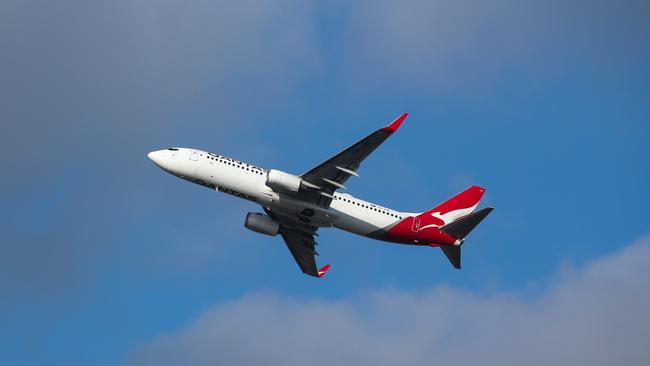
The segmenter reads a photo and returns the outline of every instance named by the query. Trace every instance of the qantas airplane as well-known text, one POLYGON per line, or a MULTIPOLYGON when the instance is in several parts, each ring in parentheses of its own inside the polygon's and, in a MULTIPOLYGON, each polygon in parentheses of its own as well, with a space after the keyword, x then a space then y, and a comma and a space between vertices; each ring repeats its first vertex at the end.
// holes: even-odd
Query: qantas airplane
POLYGON ((248 212, 244 223, 245 227, 256 232, 272 236, 281 235, 302 272, 310 276, 322 277, 329 268, 328 264, 318 270, 315 259, 317 230, 321 227, 333 227, 370 238, 394 243, 423 246, 440 247, 455 268, 460 269, 461 247, 467 234, 493 210, 489 207, 474 212, 485 191, 483 187, 473 186, 430 210, 419 213, 403 212, 383 207, 336 191, 345 188, 344 184, 351 176, 358 177, 358 170, 362 161, 399 128, 408 115, 404 113, 387 126, 372 133, 314 168, 299 176, 273 169, 268 170, 223 156, 191 148, 170 148, 149 153, 148 157, 163 170, 182 179, 222 192, 255 202, 261 206, 265 213, 248 212))

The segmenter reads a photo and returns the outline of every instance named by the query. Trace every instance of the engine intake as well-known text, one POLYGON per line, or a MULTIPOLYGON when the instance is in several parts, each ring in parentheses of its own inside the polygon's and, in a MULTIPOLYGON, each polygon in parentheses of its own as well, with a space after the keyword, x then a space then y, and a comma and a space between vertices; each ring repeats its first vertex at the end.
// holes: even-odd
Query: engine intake
POLYGON ((271 188, 275 191, 292 191, 296 192, 300 190, 302 182, 301 178, 294 175, 283 172, 275 169, 270 169, 267 175, 266 185, 271 188))
POLYGON ((263 234, 273 236, 277 235, 279 231, 280 224, 267 215, 259 213, 249 212, 246 217, 245 223, 245 227, 252 231, 263 234))

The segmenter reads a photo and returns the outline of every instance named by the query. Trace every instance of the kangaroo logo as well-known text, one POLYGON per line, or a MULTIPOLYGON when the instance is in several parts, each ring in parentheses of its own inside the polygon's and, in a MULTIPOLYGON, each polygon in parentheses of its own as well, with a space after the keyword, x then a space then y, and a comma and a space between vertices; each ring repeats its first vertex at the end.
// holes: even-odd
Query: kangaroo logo
POLYGON ((455 210, 450 211, 444 214, 439 211, 431 213, 430 215, 438 220, 442 221, 442 225, 436 224, 431 224, 420 227, 419 231, 421 230, 432 227, 438 228, 446 225, 456 220, 461 217, 466 215, 474 211, 478 204, 467 208, 463 208, 455 210))

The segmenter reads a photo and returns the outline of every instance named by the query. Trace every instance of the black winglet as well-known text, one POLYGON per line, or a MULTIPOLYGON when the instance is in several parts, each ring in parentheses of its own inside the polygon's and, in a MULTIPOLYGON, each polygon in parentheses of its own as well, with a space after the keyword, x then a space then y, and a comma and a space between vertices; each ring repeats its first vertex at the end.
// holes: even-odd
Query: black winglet
POLYGON ((494 209, 491 207, 487 207, 459 219, 441 228, 440 230, 458 239, 463 239, 494 209))
POLYGON ((461 268, 461 246, 457 245, 451 246, 445 245, 441 245, 440 247, 454 268, 459 269, 461 268))

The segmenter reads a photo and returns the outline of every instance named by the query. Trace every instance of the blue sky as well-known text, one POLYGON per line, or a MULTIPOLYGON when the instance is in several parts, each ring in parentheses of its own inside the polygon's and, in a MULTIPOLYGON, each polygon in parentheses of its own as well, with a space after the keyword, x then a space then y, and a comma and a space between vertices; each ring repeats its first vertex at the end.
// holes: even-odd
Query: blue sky
MULTIPOLYGON (((0 291, 0 358, 3 364, 80 364, 249 363, 294 364, 287 352, 269 352, 270 345, 301 344, 299 356, 344 363, 369 361, 331 340, 299 343, 309 335, 353 333, 363 355, 395 343, 391 335, 428 336, 418 325, 419 320, 452 338, 446 342, 418 343, 389 353, 376 364, 409 351, 415 363, 457 349, 454 340, 477 334, 473 341, 534 333, 546 320, 559 322, 548 334, 574 336, 566 360, 604 362, 626 350, 630 364, 643 364, 636 342, 592 352, 601 341, 570 331, 595 323, 594 332, 613 338, 636 332, 638 341, 649 340, 650 324, 644 317, 615 324, 608 321, 608 308, 646 309, 650 299, 637 293, 648 286, 650 177, 645 142, 650 136, 650 62, 648 5, 642 1, 509 2, 405 1, 317 2, 248 0, 234 4, 221 1, 66 1, 54 3, 22 0, 0 4, 0 112, 6 157, 2 161, 0 291), (250 203, 193 186, 163 173, 146 158, 146 152, 169 146, 197 147, 266 167, 300 174, 405 111, 411 114, 400 130, 365 162, 358 177, 347 184, 350 194, 402 211, 424 211, 473 183, 488 188, 483 203, 497 209, 466 241, 462 271, 454 271, 439 250, 390 245, 332 230, 321 230, 319 262, 333 264, 324 281, 302 276, 281 240, 252 233, 242 226, 246 212, 258 210, 250 203), (564 308, 587 314, 583 323, 572 324, 558 315, 564 308), (485 316, 503 320, 504 329, 497 330, 472 305, 485 306, 485 316), (229 344, 241 336, 251 345, 241 350, 229 344), (473 323, 453 327, 466 311, 473 323), (274 342, 260 335, 271 328, 274 342), (337 359, 326 351, 343 349, 337 359), (582 349, 574 338, 585 336, 582 349)), ((482 360, 502 364, 522 360, 488 353, 482 360)))

